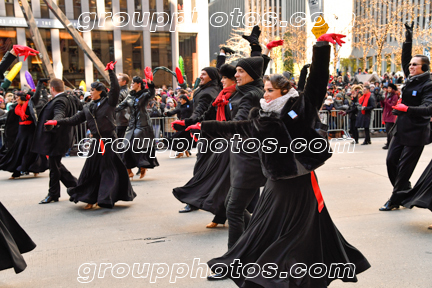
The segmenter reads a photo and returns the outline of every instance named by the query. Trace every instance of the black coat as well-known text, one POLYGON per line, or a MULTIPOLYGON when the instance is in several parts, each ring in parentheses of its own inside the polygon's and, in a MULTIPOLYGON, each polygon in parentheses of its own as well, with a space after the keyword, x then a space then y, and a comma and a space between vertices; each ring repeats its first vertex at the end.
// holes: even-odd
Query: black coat
POLYGON ((42 108, 37 125, 32 150, 32 152, 43 155, 56 156, 62 156, 71 148, 74 142, 75 131, 72 127, 64 125, 58 125, 50 130, 46 129, 44 123, 49 120, 60 120, 75 115, 78 109, 76 105, 75 100, 64 92, 58 94, 42 108))
MULTIPOLYGON (((116 126, 128 126, 129 122, 129 117, 130 117, 128 109, 124 109, 116 113, 116 126)), ((129 90, 127 86, 125 85, 121 87, 120 88, 120 96, 119 96, 117 105, 121 103, 125 100, 129 93, 129 90)))
MULTIPOLYGON (((409 113, 403 113, 397 112, 398 116, 393 129, 394 134, 403 146, 422 146, 429 143, 430 131, 429 125, 430 121, 430 116, 425 116, 409 113)), ((402 103, 408 106, 421 107, 427 107, 432 105, 432 82, 430 78, 430 71, 425 72, 425 73, 411 77, 406 80, 406 84, 402 89, 402 103)), ((409 75, 409 64, 411 59, 412 47, 412 43, 405 42, 403 45, 402 54, 402 65, 405 75, 409 75)))
POLYGON ((193 108, 191 103, 189 101, 184 104, 177 106, 177 108, 173 110, 166 112, 166 116, 170 116, 178 114, 177 115, 177 117, 181 120, 183 120, 190 117, 191 116, 193 112, 193 108))
POLYGON ((114 136, 115 126, 114 112, 117 105, 120 92, 120 88, 115 73, 111 70, 109 70, 109 74, 111 85, 110 91, 107 96, 102 98, 98 102, 92 101, 84 106, 82 111, 80 111, 72 117, 58 120, 57 125, 67 125, 72 126, 77 125, 87 120, 87 126, 94 138, 117 138, 114 136))
POLYGON ((0 117, 0 125, 4 124, 5 126, 4 130, 5 138, 5 142, 1 149, 1 154, 6 154, 7 150, 11 148, 15 141, 16 137, 18 133, 19 123, 19 117, 15 112, 15 107, 18 106, 16 102, 9 107, 9 111, 4 115, 0 117))
POLYGON ((275 149, 267 150, 264 146, 259 150, 260 154, 263 172, 266 177, 275 180, 291 178, 304 174, 319 167, 332 156, 326 136, 325 126, 319 120, 318 112, 326 95, 327 84, 329 75, 330 47, 327 42, 317 42, 313 49, 313 57, 309 76, 304 90, 299 97, 289 99, 279 115, 272 113, 266 113, 256 109, 251 112, 250 119, 236 122, 225 122, 211 121, 203 122, 201 127, 204 138, 221 138, 230 139, 235 134, 239 134, 243 137, 259 139, 263 145, 265 139, 276 138, 276 144, 270 145, 268 141, 266 146, 275 149), (315 140, 326 144, 326 149, 316 151, 308 149, 294 150, 292 154, 290 147, 295 139, 305 139, 308 144, 315 140), (292 118, 289 114, 293 110, 297 116, 292 118), (269 153, 263 153, 263 149, 269 153))
POLYGON ((358 113, 358 101, 357 96, 351 103, 349 106, 349 107, 345 112, 348 114, 351 121, 356 121, 356 120, 358 113))
POLYGON ((217 80, 213 80, 199 88, 194 92, 193 99, 193 114, 188 118, 196 118, 200 117, 203 113, 207 111, 209 107, 219 94, 221 90, 219 84, 215 81, 217 80))
POLYGON ((133 138, 148 138, 152 141, 154 134, 150 117, 146 108, 149 102, 155 95, 155 91, 153 82, 148 84, 149 89, 144 89, 138 92, 132 91, 129 94, 123 102, 116 107, 115 111, 117 112, 127 108, 129 108, 130 114, 129 125, 127 129, 125 134, 125 138, 131 142, 133 138))

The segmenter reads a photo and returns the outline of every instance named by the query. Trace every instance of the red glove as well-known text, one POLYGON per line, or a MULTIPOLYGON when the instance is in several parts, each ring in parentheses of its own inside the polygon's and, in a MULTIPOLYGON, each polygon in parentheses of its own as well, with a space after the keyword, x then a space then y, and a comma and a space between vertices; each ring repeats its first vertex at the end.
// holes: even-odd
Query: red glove
POLYGON ((26 60, 28 56, 34 56, 40 52, 29 47, 21 45, 13 45, 13 49, 14 51, 17 56, 24 56, 24 61, 26 60))
POLYGON ((145 78, 150 81, 153 81, 153 75, 152 70, 151 68, 147 66, 144 71, 145 73, 145 78))
POLYGON ((184 82, 183 76, 181 70, 177 67, 176 66, 176 71, 175 71, 178 83, 181 84, 185 83, 184 82))
POLYGON ((317 43, 319 41, 325 41, 330 42, 333 44, 337 43, 340 46, 342 46, 342 43, 346 43, 340 39, 346 37, 346 35, 333 33, 328 33, 330 34, 324 34, 317 39, 317 43))
POLYGON ((103 143, 102 139, 99 139, 101 151, 102 153, 100 154, 104 155, 105 151, 104 141, 103 143))
POLYGON ((393 109, 396 110, 404 112, 408 112, 407 111, 409 107, 404 104, 400 103, 400 104, 395 105, 397 106, 392 106, 393 109))
POLYGON ((105 71, 108 70, 114 70, 114 67, 117 62, 117 61, 113 63, 112 61, 110 62, 106 65, 105 71))
POLYGON ((183 120, 175 120, 177 121, 173 121, 171 124, 172 129, 174 129, 175 131, 174 125, 176 124, 181 126, 185 126, 185 121, 183 120))
POLYGON ((266 46, 270 51, 271 49, 276 47, 281 46, 284 44, 284 40, 276 40, 269 42, 266 46))
POLYGON ((186 128, 185 131, 188 131, 192 129, 199 130, 201 130, 201 123, 197 122, 199 123, 197 123, 186 128))
POLYGON ((43 125, 52 125, 56 126, 57 124, 57 120, 49 120, 43 125))

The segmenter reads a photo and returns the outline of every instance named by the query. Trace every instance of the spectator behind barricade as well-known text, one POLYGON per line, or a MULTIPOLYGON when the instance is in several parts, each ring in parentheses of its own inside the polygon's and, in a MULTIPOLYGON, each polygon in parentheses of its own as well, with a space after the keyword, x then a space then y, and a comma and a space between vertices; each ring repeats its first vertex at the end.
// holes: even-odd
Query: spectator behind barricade
POLYGON ((334 106, 334 102, 332 96, 327 96, 326 100, 325 100, 321 110, 328 111, 329 116, 328 117, 329 121, 328 122, 329 129, 335 129, 335 120, 337 116, 336 110, 334 106))
POLYGON ((336 95, 336 99, 334 100, 334 104, 333 104, 335 109, 338 110, 347 110, 349 107, 348 99, 347 101, 341 92, 340 92, 336 95))
POLYGON ((392 129, 396 120, 396 116, 392 114, 393 106, 397 106, 396 105, 398 101, 399 97, 397 94, 397 88, 395 84, 391 83, 390 83, 385 94, 385 98, 381 100, 381 104, 383 108, 382 121, 383 124, 385 124, 387 136, 387 142, 382 148, 386 150, 387 150, 390 144, 392 138, 392 134, 388 132, 392 129))
POLYGON ((149 114, 150 118, 153 118, 151 122, 153 127, 154 134, 156 138, 160 138, 161 137, 160 133, 161 121, 163 121, 163 119, 159 118, 163 116, 160 110, 159 103, 154 99, 150 101, 149 102, 147 106, 147 110, 149 114))
POLYGON ((0 116, 4 115, 5 113, 6 115, 6 104, 4 99, 3 96, 0 96, 0 116))
POLYGON ((370 86, 365 85, 363 91, 363 96, 359 98, 359 112, 357 117, 356 126, 358 128, 364 128, 365 134, 365 141, 360 145, 366 145, 371 144, 370 133, 370 124, 374 121, 371 121, 373 109, 376 107, 375 99, 370 91, 370 86))
POLYGON ((339 87, 343 86, 344 83, 343 80, 342 76, 338 76, 335 83, 337 87, 338 85, 339 87))

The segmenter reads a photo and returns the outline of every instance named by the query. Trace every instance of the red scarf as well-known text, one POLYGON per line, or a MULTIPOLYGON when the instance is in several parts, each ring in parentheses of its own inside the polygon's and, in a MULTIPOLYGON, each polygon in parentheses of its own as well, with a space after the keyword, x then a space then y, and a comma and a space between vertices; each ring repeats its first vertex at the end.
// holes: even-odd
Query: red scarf
MULTIPOLYGON (((363 107, 367 107, 368 105, 368 103, 371 93, 369 92, 365 94, 361 97, 360 96, 359 102, 363 107)), ((364 115, 366 112, 367 111, 363 110, 360 112, 364 115)))
POLYGON ((28 119, 27 118, 30 116, 25 114, 28 104, 29 100, 28 100, 23 104, 17 105, 14 110, 15 110, 15 114, 19 116, 23 122, 24 121, 28 119))
POLYGON ((223 89, 220 93, 215 100, 212 105, 215 107, 217 106, 217 113, 216 120, 219 121, 226 121, 225 112, 225 107, 229 102, 228 100, 235 91, 236 90, 236 86, 235 84, 231 86, 223 89))

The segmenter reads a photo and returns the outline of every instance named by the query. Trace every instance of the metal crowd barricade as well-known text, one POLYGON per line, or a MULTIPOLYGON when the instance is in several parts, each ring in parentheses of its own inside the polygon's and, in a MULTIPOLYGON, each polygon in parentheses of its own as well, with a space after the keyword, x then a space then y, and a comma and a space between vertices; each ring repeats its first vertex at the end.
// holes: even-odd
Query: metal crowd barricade
POLYGON ((5 142, 4 141, 4 129, 2 128, 0 128, 0 142, 1 140, 0 145, 1 148, 3 146, 5 142))
MULTIPOLYGON (((344 116, 338 113, 344 110, 334 110, 330 111, 326 110, 319 111, 319 116, 322 123, 328 125, 328 132, 343 132, 348 138, 350 135, 348 132, 350 125, 350 121, 348 113, 344 116)), ((377 108, 372 111, 370 130, 385 130, 385 124, 382 123, 382 118, 383 108, 377 108)), ((357 130, 364 130, 362 127, 357 130)))

